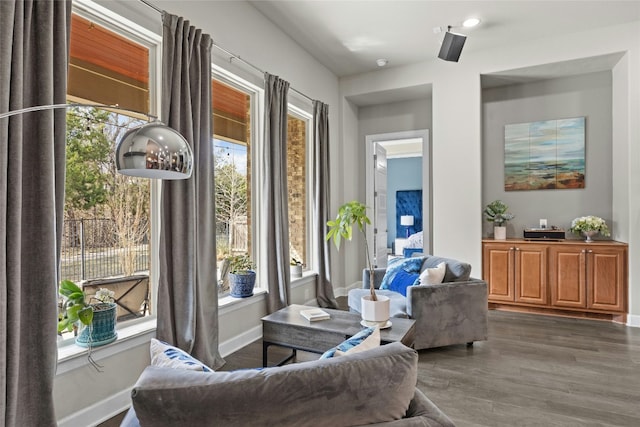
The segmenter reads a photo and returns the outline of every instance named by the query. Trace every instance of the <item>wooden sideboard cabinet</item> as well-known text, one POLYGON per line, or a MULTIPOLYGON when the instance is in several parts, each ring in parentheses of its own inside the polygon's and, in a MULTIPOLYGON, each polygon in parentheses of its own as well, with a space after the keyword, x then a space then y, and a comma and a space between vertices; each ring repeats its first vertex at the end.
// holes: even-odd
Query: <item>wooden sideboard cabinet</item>
POLYGON ((627 244, 613 241, 595 241, 589 244, 579 240, 569 240, 554 242, 529 241, 518 239, 499 241, 488 239, 483 241, 483 279, 488 282, 490 308, 504 308, 625 321, 627 308, 627 244))
POLYGON ((499 243, 489 242, 484 244, 483 251, 483 262, 484 280, 488 283, 489 300, 537 304, 548 305, 547 278, 547 247, 543 245, 523 245, 518 242, 509 242, 499 243))

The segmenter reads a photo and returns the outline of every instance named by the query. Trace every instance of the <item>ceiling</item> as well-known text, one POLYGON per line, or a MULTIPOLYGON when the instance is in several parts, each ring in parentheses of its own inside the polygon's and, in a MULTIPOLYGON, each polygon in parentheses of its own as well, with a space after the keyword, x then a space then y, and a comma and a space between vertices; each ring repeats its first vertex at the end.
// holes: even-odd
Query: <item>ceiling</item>
POLYGON ((462 63, 465 53, 556 35, 584 31, 589 29, 640 20, 640 0, 616 1, 592 1, 584 0, 562 1, 542 0, 462 1, 392 0, 346 1, 312 0, 261 0, 249 2, 318 60, 339 77, 363 73, 379 69, 376 60, 382 57, 389 60, 387 68, 430 60, 437 57, 443 35, 434 33, 434 27, 460 26, 463 20, 471 16, 481 18, 481 24, 474 28, 455 28, 451 30, 468 36, 461 57, 462 63))

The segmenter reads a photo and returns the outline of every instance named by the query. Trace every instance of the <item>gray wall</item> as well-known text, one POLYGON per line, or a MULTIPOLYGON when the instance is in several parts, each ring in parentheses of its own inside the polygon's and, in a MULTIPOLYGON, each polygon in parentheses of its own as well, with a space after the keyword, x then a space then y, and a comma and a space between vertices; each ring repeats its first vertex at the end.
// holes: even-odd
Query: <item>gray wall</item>
MULTIPOLYGON (((483 206, 498 198, 504 201, 516 217, 508 224, 507 237, 522 237, 523 229, 538 225, 541 218, 547 218, 549 226, 554 225, 568 230, 573 218, 586 215, 595 215, 604 218, 612 226, 612 81, 611 72, 608 71, 482 90, 483 117, 482 160, 482 194, 483 206), (586 116, 585 144, 586 148, 585 189, 576 189, 521 191, 504 192, 504 125, 509 124, 586 116)), ((483 236, 490 236, 493 232, 491 224, 483 220, 483 236)), ((567 238, 579 238, 571 234, 567 232, 567 238)))
POLYGON ((400 190, 417 190, 422 189, 422 157, 413 157, 409 158, 387 159, 387 247, 392 248, 392 244, 395 240, 396 236, 396 192, 400 190))
MULTIPOLYGON (((421 99, 359 107, 358 112, 358 129, 360 144, 364 144, 366 135, 404 131, 410 130, 431 129, 432 118, 431 109, 431 98, 421 99)), ((364 146, 362 152, 362 159, 364 159, 364 146)))

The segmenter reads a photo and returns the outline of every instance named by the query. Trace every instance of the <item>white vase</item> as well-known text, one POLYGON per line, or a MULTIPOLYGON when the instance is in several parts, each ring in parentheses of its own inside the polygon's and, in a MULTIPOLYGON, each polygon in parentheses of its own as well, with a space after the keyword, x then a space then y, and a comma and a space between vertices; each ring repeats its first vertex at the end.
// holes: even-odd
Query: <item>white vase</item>
POLYGON ((293 278, 301 278, 302 276, 302 265, 290 265, 290 276, 293 278))
POLYGON ((593 241, 592 236, 594 236, 598 234, 600 232, 596 230, 592 230, 590 231, 583 231, 583 235, 586 237, 585 242, 587 242, 589 243, 593 241))
POLYGON ((372 301, 370 294, 362 297, 361 303, 362 311, 362 319, 368 324, 372 326, 377 325, 381 327, 385 325, 389 319, 390 315, 390 298, 382 295, 377 295, 377 301, 372 301))
POLYGON ((506 227, 504 226, 497 226, 495 227, 494 228, 494 239, 497 240, 506 240, 506 227))

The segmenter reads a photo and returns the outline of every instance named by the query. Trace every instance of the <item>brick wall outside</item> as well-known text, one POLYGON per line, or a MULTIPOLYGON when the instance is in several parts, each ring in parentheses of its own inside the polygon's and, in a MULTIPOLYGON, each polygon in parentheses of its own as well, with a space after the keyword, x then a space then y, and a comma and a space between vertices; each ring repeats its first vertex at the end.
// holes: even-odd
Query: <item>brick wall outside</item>
POLYGON ((289 224, 289 234, 291 249, 291 255, 297 257, 303 264, 307 265, 306 242, 306 146, 306 122, 290 115, 288 115, 288 124, 287 161, 288 186, 289 224))

